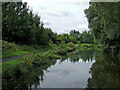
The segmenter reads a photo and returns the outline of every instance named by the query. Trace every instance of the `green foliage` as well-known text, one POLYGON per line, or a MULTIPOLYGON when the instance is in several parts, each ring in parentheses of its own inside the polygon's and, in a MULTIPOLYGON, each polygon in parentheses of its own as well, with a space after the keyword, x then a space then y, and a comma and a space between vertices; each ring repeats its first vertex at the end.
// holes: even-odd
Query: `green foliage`
POLYGON ((57 45, 53 43, 54 42, 50 39, 49 41, 49 45, 51 49, 54 49, 57 45))
POLYGON ((100 45, 88 44, 76 44, 74 45, 75 47, 76 52, 78 52, 86 50, 101 50, 102 46, 100 45))
POLYGON ((17 51, 19 47, 19 46, 13 43, 8 42, 6 41, 2 41, 2 47, 3 51, 6 50, 10 49, 14 51, 17 51))
POLYGON ((91 4, 90 2, 90 6, 89 8, 85 10, 86 18, 87 16, 89 24, 89 28, 90 28, 92 33, 94 36, 94 42, 97 44, 101 43, 104 47, 106 50, 106 48, 110 48, 112 51, 117 53, 119 52, 120 44, 120 35, 119 28, 120 24, 119 20, 120 22, 119 17, 118 19, 120 13, 119 12, 120 2, 116 3, 116 2, 109 3, 105 2, 104 3, 100 2, 92 2, 91 4))
MULTIPOLYGON (((12 87, 14 87, 14 84, 15 86, 17 81, 17 84, 19 80, 21 82, 20 84, 19 82, 20 88, 22 84, 24 87, 27 82, 27 85, 33 81, 36 80, 36 76, 39 77, 42 73, 43 75, 43 70, 46 70, 49 66, 54 65, 56 61, 54 60, 50 61, 48 60, 44 60, 36 59, 32 62, 31 67, 27 68, 29 67, 24 66, 24 58, 19 58, 21 59, 18 59, 10 61, 3 63, 3 67, 2 70, 3 68, 2 77, 3 82, 2 84, 4 89, 8 88, 9 87, 9 89, 13 89, 12 87), (12 86, 11 88, 11 86, 8 86, 12 83, 12 86), (9 80, 9 82, 12 82, 10 83, 8 83, 7 80, 9 80), (29 79, 31 78, 32 80, 29 79), (27 80, 28 79, 30 80, 27 80)), ((42 79, 41 77, 40 79, 42 79)))
POLYGON ((6 3, 2 3, 2 23, 3 21, 2 27, 3 25, 2 29, 2 33, 3 37, 4 40, 18 43, 25 43, 30 42, 31 38, 31 33, 30 24, 32 23, 29 23, 29 18, 30 18, 27 7, 27 3, 17 2, 19 3, 15 2, 4 2, 6 3), (26 23, 23 23, 24 22, 26 23))
POLYGON ((30 67, 32 63, 31 58, 30 56, 25 56, 24 59, 24 64, 26 67, 30 67))
POLYGON ((5 76, 7 75, 12 76, 14 74, 14 70, 18 65, 20 67, 22 64, 21 65, 22 61, 23 58, 20 59, 17 59, 3 63, 2 66, 2 75, 5 76))
POLYGON ((63 42, 61 41, 65 41, 65 43, 73 42, 74 44, 81 43, 79 42, 84 43, 93 44, 94 43, 94 39, 92 34, 89 30, 89 32, 85 31, 81 33, 79 31, 73 30, 69 33, 71 34, 62 34, 58 35, 57 40, 58 45, 59 44, 63 42))
POLYGON ((82 44, 81 46, 80 44, 80 49, 83 50, 92 50, 93 48, 93 44, 82 44))
POLYGON ((93 43, 93 38, 91 32, 86 32, 80 33, 79 31, 73 30, 69 33, 71 34, 63 34, 57 35, 55 32, 54 34, 50 28, 44 28, 44 24, 41 20, 40 16, 37 15, 39 14, 34 14, 32 10, 29 9, 29 7, 27 7, 27 3, 19 2, 5 2, 3 3, 2 4, 2 12, 3 10, 2 20, 3 24, 2 27, 3 33, 2 31, 3 39, 3 40, 11 42, 14 42, 18 44, 25 44, 32 45, 34 44, 42 46, 47 46, 49 44, 49 40, 52 40, 54 44, 59 44, 63 42, 61 41, 65 41, 65 43, 74 42, 72 43, 77 44, 79 40, 82 43, 93 43))
POLYGON ((75 44, 80 43, 78 42, 84 43, 93 44, 94 43, 93 38, 93 36, 91 32, 90 31, 86 32, 88 31, 85 31, 81 33, 78 31, 73 30, 70 32, 70 36, 69 37, 71 41, 75 44))
POLYGON ((67 34, 61 34, 57 36, 57 43, 59 44, 63 42, 61 41, 65 41, 65 43, 67 43, 71 40, 69 40, 69 35, 67 34))
POLYGON ((93 64, 91 69, 90 70, 90 74, 92 75, 91 78, 88 79, 88 83, 87 88, 119 88, 119 79, 120 81, 119 77, 119 73, 120 75, 119 70, 119 66, 118 64, 120 60, 119 61, 120 57, 119 59, 116 55, 113 55, 113 53, 109 53, 99 52, 97 50, 95 57, 96 62, 93 64), (101 83, 98 83, 99 82, 101 83))
POLYGON ((75 30, 73 30, 71 31, 69 37, 71 42, 72 41, 75 45, 79 39, 78 39, 80 35, 80 32, 75 30))
POLYGON ((54 50, 49 50, 49 51, 42 53, 39 54, 39 57, 44 60, 45 59, 59 59, 61 57, 58 55, 56 55, 54 50))
POLYGON ((6 41, 2 41, 2 58, 7 58, 16 56, 25 55, 23 54, 28 54, 31 53, 27 51, 23 51, 23 48, 13 43, 8 42, 6 41))
POLYGON ((19 2, 5 2, 3 3, 2 4, 2 23, 3 21, 2 28, 2 32, 3 40, 11 42, 14 42, 18 44, 26 44, 30 45, 31 44, 44 45, 48 45, 48 41, 51 39, 55 44, 56 42, 56 40, 57 34, 52 32, 52 30, 47 28, 44 28, 43 23, 41 20, 40 16, 37 15, 39 14, 33 14, 33 11, 28 8, 30 7, 27 7, 27 3, 19 2))
POLYGON ((87 32, 85 31, 80 35, 79 40, 83 43, 93 44, 94 43, 93 39, 94 41, 92 33, 89 31, 87 32))
POLYGON ((51 29, 49 28, 45 28, 45 32, 47 32, 48 36, 48 40, 52 40, 55 45, 57 42, 57 33, 53 33, 51 29))
POLYGON ((74 48, 74 43, 71 42, 67 44, 68 46, 69 47, 74 48))

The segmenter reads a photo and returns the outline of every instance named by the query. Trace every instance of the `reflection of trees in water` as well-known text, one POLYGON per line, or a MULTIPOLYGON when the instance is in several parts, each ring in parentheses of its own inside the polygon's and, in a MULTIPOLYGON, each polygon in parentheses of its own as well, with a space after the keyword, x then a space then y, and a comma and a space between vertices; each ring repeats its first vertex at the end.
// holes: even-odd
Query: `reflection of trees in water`
POLYGON ((52 65, 54 65, 56 62, 56 60, 52 61, 53 62, 50 61, 46 64, 39 67, 34 70, 29 72, 25 72, 21 74, 22 73, 17 73, 20 71, 16 70, 16 72, 11 72, 14 73, 14 76, 10 77, 3 77, 2 81, 2 85, 3 89, 13 90, 16 89, 23 89, 23 88, 27 90, 29 88, 35 88, 40 87, 40 83, 42 82, 44 78, 43 77, 45 76, 44 71, 45 70, 52 65))
POLYGON ((88 50, 90 51, 82 51, 80 55, 81 55, 81 57, 84 61, 88 61, 86 60, 90 61, 91 60, 92 62, 93 58, 94 52, 93 50, 88 50))
POLYGON ((3 86, 2 85, 3 89, 11 89, 11 90, 16 88, 17 89, 21 89, 19 88, 23 89, 22 88, 28 89, 29 86, 30 88, 33 84, 35 86, 41 84, 39 82, 40 78, 39 80, 39 75, 41 75, 42 79, 41 79, 42 81, 44 74, 43 75, 43 71, 40 70, 40 72, 39 69, 36 69, 38 70, 37 73, 35 72, 37 71, 33 71, 29 73, 22 75, 18 76, 20 75, 15 75, 13 76, 8 79, 4 78, 6 79, 3 79, 3 84, 2 82, 3 86), (38 72, 39 71, 39 74, 38 72))
POLYGON ((77 62, 81 59, 86 62, 87 61, 92 61, 93 60, 94 52, 93 50, 84 50, 86 51, 81 51, 78 53, 73 52, 68 54, 69 55, 64 56, 61 58, 61 62, 63 62, 65 60, 70 60, 72 62, 77 62))
POLYGON ((70 61, 73 62, 77 62, 81 59, 86 62, 86 61, 90 61, 91 60, 92 62, 93 58, 93 54, 95 54, 93 52, 95 51, 89 50, 85 51, 82 51, 69 57, 70 61))
POLYGON ((119 83, 120 85, 119 81, 120 79, 118 69, 118 64, 120 63, 120 59, 112 54, 110 52, 109 54, 105 53, 96 53, 95 57, 96 61, 92 66, 92 67, 90 72, 92 76, 93 77, 88 79, 88 83, 87 88, 118 88, 120 86, 119 83))
POLYGON ((81 51, 78 53, 72 52, 67 55, 66 55, 61 58, 61 62, 63 62, 65 60, 70 60, 72 62, 77 62, 81 59, 86 62, 86 61, 90 61, 91 60, 92 61, 93 60, 94 52, 93 50, 84 50, 86 51, 81 51))

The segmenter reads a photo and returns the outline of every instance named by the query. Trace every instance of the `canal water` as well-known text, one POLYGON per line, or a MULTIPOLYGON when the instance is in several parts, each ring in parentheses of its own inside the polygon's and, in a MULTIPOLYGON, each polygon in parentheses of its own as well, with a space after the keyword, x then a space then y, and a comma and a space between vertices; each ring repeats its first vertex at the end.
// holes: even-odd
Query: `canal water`
POLYGON ((60 60, 57 60, 56 64, 53 66, 47 69, 48 70, 43 73, 45 73, 45 77, 43 82, 42 82, 40 87, 45 88, 69 88, 67 87, 72 88, 85 88, 87 85, 87 81, 89 77, 90 79, 91 75, 89 72, 91 67, 95 61, 96 60, 88 61, 83 61, 82 59, 78 59, 80 60, 76 62, 72 62, 69 58, 66 60, 61 62, 60 60))
POLYGON ((120 80, 119 68, 120 59, 114 55, 110 53, 105 53, 101 51, 95 51, 91 50, 93 51, 82 51, 78 53, 72 53, 67 56, 63 56, 63 58, 56 60, 48 66, 47 67, 43 65, 41 69, 41 67, 36 69, 28 74, 27 74, 20 76, 11 77, 11 79, 4 79, 4 86, 8 88, 25 88, 29 89, 34 88, 119 88, 120 85, 119 80, 120 80))

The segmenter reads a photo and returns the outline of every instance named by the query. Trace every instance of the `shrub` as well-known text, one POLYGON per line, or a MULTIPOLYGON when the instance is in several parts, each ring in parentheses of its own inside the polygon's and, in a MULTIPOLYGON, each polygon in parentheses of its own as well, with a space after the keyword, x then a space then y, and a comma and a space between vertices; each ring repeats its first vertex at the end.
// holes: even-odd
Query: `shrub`
POLYGON ((74 48, 74 44, 75 43, 71 42, 67 44, 69 47, 74 48))
POLYGON ((30 67, 32 63, 31 57, 29 56, 25 56, 24 59, 24 64, 26 67, 30 67))
POLYGON ((2 41, 2 47, 3 51, 6 50, 10 50, 15 51, 19 50, 19 46, 13 43, 8 42, 6 41, 2 41))

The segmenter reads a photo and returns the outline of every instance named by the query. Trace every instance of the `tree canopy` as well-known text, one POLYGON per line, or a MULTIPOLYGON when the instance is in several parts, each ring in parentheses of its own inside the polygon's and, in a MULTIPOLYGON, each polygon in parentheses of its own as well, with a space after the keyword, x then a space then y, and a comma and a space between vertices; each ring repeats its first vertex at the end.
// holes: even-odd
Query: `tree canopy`
POLYGON ((85 10, 86 17, 88 18, 89 26, 90 29, 94 36, 94 42, 97 43, 101 43, 104 47, 105 48, 111 48, 113 51, 118 52, 118 51, 120 47, 120 32, 119 27, 120 27, 119 23, 120 25, 119 21, 120 22, 119 18, 120 14, 119 10, 120 8, 120 2, 110 2, 112 3, 104 2, 90 2, 90 4, 89 8, 85 10))
POLYGON ((53 40, 55 38, 56 34, 57 33, 53 33, 51 29, 44 28, 43 23, 41 20, 40 16, 37 15, 39 14, 34 14, 32 10, 31 11, 27 5, 27 3, 19 2, 4 2, 6 3, 2 3, 2 14, 3 12, 2 19, 2 32, 3 40, 11 42, 14 42, 20 44, 33 44, 35 43, 39 45, 47 45, 49 40, 51 39, 55 42, 57 41, 53 40))

